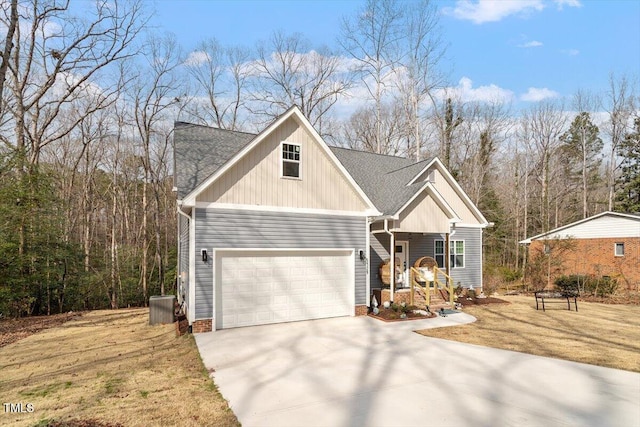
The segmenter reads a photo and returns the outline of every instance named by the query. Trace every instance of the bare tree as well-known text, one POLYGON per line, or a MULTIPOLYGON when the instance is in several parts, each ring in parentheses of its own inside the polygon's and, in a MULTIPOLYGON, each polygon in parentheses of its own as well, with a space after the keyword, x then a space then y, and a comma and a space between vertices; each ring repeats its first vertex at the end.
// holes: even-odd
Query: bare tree
POLYGON ((0 60, 0 117, 2 117, 4 96, 3 96, 6 77, 9 64, 9 60, 14 44, 14 36, 18 22, 18 0, 12 0, 9 4, 9 13, 7 13, 7 3, 2 3, 3 14, 2 23, 7 29, 4 46, 0 60))
POLYGON ((352 19, 343 19, 341 45, 345 51, 357 64, 356 70, 370 98, 374 102, 375 126, 375 151, 381 153, 383 149, 382 120, 384 100, 388 90, 392 87, 393 71, 397 66, 400 54, 400 43, 405 35, 403 23, 403 10, 396 0, 368 0, 363 9, 352 19))
POLYGON ((383 104, 379 118, 381 119, 378 127, 375 122, 377 119, 374 107, 362 107, 352 114, 348 120, 342 124, 340 141, 349 148, 398 156, 406 156, 409 151, 404 136, 404 123, 402 106, 398 103, 383 104), (380 131, 380 135, 376 135, 376 130, 380 131))
POLYGON ((533 144, 537 158, 534 171, 537 180, 540 185, 540 194, 539 217, 541 224, 541 231, 548 231, 550 227, 551 209, 550 186, 552 176, 551 171, 552 162, 560 142, 560 137, 565 130, 566 118, 560 106, 549 102, 542 102, 535 105, 523 114, 523 120, 527 121, 528 136, 533 144))
POLYGON ((43 1, 32 0, 23 10, 23 19, 15 31, 15 45, 11 54, 9 67, 11 96, 6 105, 11 115, 15 131, 12 138, 2 137, 6 144, 27 155, 31 164, 37 164, 43 147, 67 135, 88 116, 112 103, 120 89, 117 82, 109 84, 105 73, 111 65, 134 54, 130 46, 146 22, 139 2, 128 3, 101 0, 94 3, 94 8, 82 17, 73 17, 69 9, 69 2, 43 1), (96 102, 84 104, 86 109, 76 116, 75 121, 57 119, 68 112, 71 104, 81 98, 91 98, 96 102))
POLYGON ((605 129, 609 137, 609 154, 607 179, 608 193, 608 210, 612 211, 614 207, 615 185, 617 172, 619 165, 617 153, 618 149, 631 125, 631 118, 635 108, 634 101, 634 90, 627 76, 617 77, 612 73, 609 77, 609 88, 605 95, 605 108, 608 114, 609 118, 607 125, 605 129))
POLYGON ((454 142, 460 139, 460 126, 464 123, 465 107, 461 101, 446 95, 444 102, 438 106, 437 104, 432 118, 434 127, 436 128, 437 138, 439 142, 439 154, 446 168, 455 173, 455 171, 452 151, 454 147, 454 142))
POLYGON ((252 81, 252 112, 263 115, 270 121, 282 114, 289 106, 296 105, 322 135, 322 120, 331 107, 343 96, 351 84, 350 75, 342 66, 341 59, 325 47, 314 50, 310 49, 309 43, 299 34, 287 35, 281 32, 275 32, 267 43, 263 42, 258 47, 258 58, 253 65, 255 77, 252 81))
POLYGON ((167 171, 165 167, 169 157, 170 137, 169 118, 173 107, 180 101, 175 95, 181 93, 179 81, 176 74, 176 69, 182 62, 180 51, 174 36, 166 35, 162 37, 150 37, 145 47, 147 62, 131 87, 130 101, 133 106, 133 118, 141 152, 139 157, 143 171, 142 186, 142 222, 140 231, 142 238, 142 253, 140 281, 146 303, 148 295, 148 254, 150 242, 148 226, 148 213, 152 213, 155 250, 154 256, 158 282, 164 295, 165 272, 161 236, 162 229, 161 218, 162 214, 161 193, 164 187, 162 171, 167 171), (150 195, 153 201, 150 205, 150 195))
POLYGON ((217 40, 213 38, 202 41, 198 46, 196 51, 191 54, 185 62, 190 76, 194 79, 196 92, 194 98, 191 102, 190 111, 192 115, 206 123, 211 124, 223 129, 238 130, 240 123, 240 115, 245 103, 245 92, 247 80, 250 74, 248 63, 249 59, 249 50, 238 47, 228 48, 221 46, 217 40))
POLYGON ((463 133, 464 137, 459 140, 458 149, 463 152, 456 167, 460 172, 460 181, 476 205, 482 205, 483 198, 491 188, 492 166, 495 154, 508 135, 511 125, 508 106, 500 102, 481 103, 478 102, 467 104, 465 110, 465 119, 463 125, 466 128, 463 133))
POLYGON ((406 3, 403 17, 406 34, 403 40, 403 53, 398 65, 397 73, 399 91, 402 95, 406 111, 409 136, 413 141, 412 148, 416 161, 420 160, 421 156, 422 138, 421 132, 422 126, 422 111, 426 102, 433 104, 433 89, 443 84, 443 75, 438 71, 438 66, 445 52, 445 45, 441 37, 441 31, 439 27, 439 12, 433 3, 429 0, 422 0, 406 3))

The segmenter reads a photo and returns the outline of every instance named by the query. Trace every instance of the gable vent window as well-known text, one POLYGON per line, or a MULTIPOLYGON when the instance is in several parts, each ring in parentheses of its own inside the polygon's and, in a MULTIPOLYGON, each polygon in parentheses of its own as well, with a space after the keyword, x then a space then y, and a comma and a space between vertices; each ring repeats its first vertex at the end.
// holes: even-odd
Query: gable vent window
POLYGON ((624 256, 624 243, 615 243, 615 256, 621 257, 624 256))
POLYGON ((297 144, 286 143, 282 143, 282 177, 301 178, 300 169, 300 160, 301 146, 297 144))

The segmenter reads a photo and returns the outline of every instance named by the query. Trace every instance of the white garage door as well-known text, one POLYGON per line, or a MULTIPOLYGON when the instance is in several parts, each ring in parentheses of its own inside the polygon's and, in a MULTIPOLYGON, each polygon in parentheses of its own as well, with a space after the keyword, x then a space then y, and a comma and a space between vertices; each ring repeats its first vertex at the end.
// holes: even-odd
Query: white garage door
POLYGON ((257 251, 253 252, 217 252, 215 265, 216 329, 304 320, 351 315, 354 307, 354 264, 352 251, 298 251, 292 252, 270 251, 257 251))

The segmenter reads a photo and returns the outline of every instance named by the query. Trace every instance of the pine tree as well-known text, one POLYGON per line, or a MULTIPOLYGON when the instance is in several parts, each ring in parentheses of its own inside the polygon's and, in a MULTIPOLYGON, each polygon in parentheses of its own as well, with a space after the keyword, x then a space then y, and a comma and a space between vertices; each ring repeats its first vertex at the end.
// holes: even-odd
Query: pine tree
POLYGON ((626 134, 625 138, 619 147, 618 153, 623 159, 621 165, 621 175, 617 182, 619 189, 617 193, 615 210, 621 212, 640 213, 640 116, 634 120, 634 127, 632 131, 626 134))
POLYGON ((571 124, 570 129, 562 135, 560 139, 563 143, 562 148, 569 161, 575 163, 567 165, 571 168, 572 173, 581 184, 583 216, 584 219, 589 215, 588 208, 588 200, 589 192, 593 185, 599 178, 598 170, 602 161, 602 153, 603 143, 599 135, 599 129, 591 120, 589 112, 582 112, 575 117, 571 124))

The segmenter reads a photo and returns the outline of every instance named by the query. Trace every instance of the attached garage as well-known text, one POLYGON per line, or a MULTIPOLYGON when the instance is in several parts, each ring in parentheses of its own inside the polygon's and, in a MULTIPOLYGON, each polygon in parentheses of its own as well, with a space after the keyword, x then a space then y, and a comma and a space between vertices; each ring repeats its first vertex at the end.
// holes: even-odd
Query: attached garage
POLYGON ((298 250, 221 250, 215 251, 214 275, 214 285, 215 329, 229 328, 353 315, 355 290, 354 257, 354 250, 334 249, 325 249, 315 250, 302 249, 298 250))

